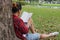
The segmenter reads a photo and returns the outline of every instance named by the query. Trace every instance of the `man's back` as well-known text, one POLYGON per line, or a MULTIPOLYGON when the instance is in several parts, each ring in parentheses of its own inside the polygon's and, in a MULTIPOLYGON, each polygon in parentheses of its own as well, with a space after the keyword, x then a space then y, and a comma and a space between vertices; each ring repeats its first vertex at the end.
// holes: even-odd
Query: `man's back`
POLYGON ((13 23, 15 32, 17 37, 23 40, 27 39, 23 36, 23 34, 27 34, 28 33, 28 29, 25 25, 22 19, 21 20, 18 16, 14 15, 13 16, 13 23))

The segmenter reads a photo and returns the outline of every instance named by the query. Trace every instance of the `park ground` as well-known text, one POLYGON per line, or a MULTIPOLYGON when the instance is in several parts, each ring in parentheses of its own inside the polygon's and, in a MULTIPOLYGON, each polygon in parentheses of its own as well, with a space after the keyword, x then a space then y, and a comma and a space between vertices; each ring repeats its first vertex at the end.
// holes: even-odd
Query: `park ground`
MULTIPOLYGON (((32 18, 36 29, 40 30, 39 33, 48 33, 57 31, 60 32, 60 8, 41 8, 37 6, 23 6, 23 11, 25 11, 33 13, 33 14, 32 18)), ((46 39, 47 40, 60 40, 60 33, 58 36, 46 39)), ((46 4, 45 3, 45 5, 46 5, 46 4)), ((56 4, 56 6, 57 6, 57 5, 56 4)), ((59 5, 58 4, 58 6, 59 6, 59 5)))

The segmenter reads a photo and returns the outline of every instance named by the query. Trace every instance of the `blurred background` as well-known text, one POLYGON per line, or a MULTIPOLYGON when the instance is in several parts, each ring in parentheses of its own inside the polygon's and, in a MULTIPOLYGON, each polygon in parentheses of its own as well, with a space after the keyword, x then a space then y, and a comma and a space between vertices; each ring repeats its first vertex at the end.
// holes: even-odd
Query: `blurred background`
MULTIPOLYGON (((28 12, 33 13, 32 19, 33 19, 34 24, 35 28, 39 30, 39 33, 45 33, 56 32, 54 31, 60 32, 60 0, 12 0, 12 2, 20 2, 22 4, 23 8, 22 9, 22 13, 24 11, 28 12)), ((57 36, 45 39, 43 40, 60 40, 60 34, 57 36)))

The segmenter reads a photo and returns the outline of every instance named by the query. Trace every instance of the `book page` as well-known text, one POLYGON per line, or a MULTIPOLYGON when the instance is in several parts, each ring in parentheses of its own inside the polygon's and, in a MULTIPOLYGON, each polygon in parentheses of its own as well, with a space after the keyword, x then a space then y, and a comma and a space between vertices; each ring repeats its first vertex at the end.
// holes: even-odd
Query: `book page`
POLYGON ((33 13, 23 12, 21 18, 24 22, 28 22, 29 18, 31 18, 32 14, 33 13))

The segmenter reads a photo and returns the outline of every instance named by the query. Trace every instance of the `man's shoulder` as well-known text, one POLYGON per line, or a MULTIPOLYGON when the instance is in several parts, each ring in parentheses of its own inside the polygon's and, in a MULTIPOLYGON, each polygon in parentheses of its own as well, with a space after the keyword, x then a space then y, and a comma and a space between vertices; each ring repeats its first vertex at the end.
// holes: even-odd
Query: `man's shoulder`
POLYGON ((21 18, 16 17, 15 16, 14 21, 23 21, 21 18))

